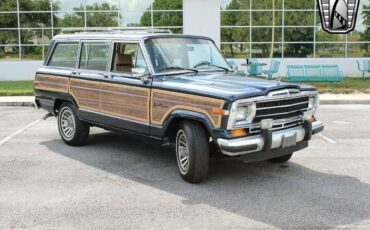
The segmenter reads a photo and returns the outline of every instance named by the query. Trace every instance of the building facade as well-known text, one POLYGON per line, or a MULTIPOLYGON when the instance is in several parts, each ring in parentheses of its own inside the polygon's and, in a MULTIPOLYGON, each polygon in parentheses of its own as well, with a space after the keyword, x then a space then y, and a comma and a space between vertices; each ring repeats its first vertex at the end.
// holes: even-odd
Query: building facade
MULTIPOLYGON (((5 65, 16 65, 20 62, 30 67, 29 71, 37 66, 41 65, 47 51, 50 39, 57 34, 68 31, 97 30, 127 28, 151 28, 168 29, 175 33, 185 33, 207 35, 214 39, 226 57, 242 62, 247 58, 267 58, 271 57, 281 59, 284 64, 288 63, 299 58, 303 64, 312 62, 335 63, 348 63, 348 60, 358 60, 370 57, 370 0, 361 0, 355 30, 346 35, 337 35, 329 34, 322 29, 318 7, 315 0, 206 0, 202 1, 192 0, 2 0, 0 6, 0 66, 2 70, 5 65)), ((355 66, 344 73, 350 75, 356 75, 355 66)), ((284 67, 280 74, 284 75, 284 67)), ((19 75, 10 72, 10 75, 19 75)))

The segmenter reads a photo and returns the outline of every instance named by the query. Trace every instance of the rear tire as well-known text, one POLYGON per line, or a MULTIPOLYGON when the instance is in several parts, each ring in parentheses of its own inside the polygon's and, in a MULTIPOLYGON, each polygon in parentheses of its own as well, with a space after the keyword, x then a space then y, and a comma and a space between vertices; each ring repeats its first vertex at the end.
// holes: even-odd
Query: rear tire
POLYGON ((289 161, 293 154, 293 153, 286 155, 270 159, 269 160, 270 162, 277 163, 284 163, 288 161, 289 161))
POLYGON ((209 165, 209 160, 210 156, 209 149, 209 140, 205 130, 201 124, 194 122, 185 122, 181 123, 176 135, 176 154, 178 169, 181 176, 185 181, 192 183, 198 183, 204 180, 207 176, 209 165))
POLYGON ((69 145, 74 146, 80 146, 86 143, 89 133, 90 129, 89 125, 79 120, 74 106, 70 103, 65 102, 61 104, 59 109, 57 118, 58 122, 58 129, 61 137, 64 142, 69 145))

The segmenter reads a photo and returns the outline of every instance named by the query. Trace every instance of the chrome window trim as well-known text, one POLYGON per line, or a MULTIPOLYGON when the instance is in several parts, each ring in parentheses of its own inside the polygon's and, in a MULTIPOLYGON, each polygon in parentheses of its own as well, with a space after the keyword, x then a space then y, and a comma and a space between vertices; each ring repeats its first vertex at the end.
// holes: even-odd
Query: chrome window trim
MULTIPOLYGON (((237 109, 240 104, 247 104, 259 102, 277 101, 278 100, 291 99, 303 97, 308 96, 316 96, 318 99, 318 92, 316 91, 300 91, 302 92, 292 94, 288 94, 279 96, 261 96, 257 97, 238 100, 233 103, 231 107, 230 112, 229 118, 227 124, 227 130, 231 130, 235 128, 236 128, 236 121, 235 117, 237 109)), ((244 124, 246 125, 241 127, 247 127, 247 125, 250 125, 254 123, 249 123, 251 124, 244 124)))

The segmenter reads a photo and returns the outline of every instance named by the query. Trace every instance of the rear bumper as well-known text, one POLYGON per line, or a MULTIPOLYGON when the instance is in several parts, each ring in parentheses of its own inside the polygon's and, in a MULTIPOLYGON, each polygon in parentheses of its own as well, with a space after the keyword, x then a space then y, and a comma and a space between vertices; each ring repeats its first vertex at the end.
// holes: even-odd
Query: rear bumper
MULTIPOLYGON (((319 121, 314 121, 313 123, 305 122, 303 125, 283 130, 276 131, 272 132, 271 130, 263 130, 262 134, 258 135, 234 139, 218 139, 217 142, 223 154, 230 156, 235 156, 248 155, 252 153, 261 152, 272 152, 271 157, 277 156, 277 152, 289 149, 292 151, 296 151, 301 149, 307 147, 307 144, 300 144, 304 142, 308 143, 312 135, 322 131, 324 128, 323 124, 319 121), (285 138, 295 139, 295 144, 292 144, 286 147, 283 147, 283 139, 287 139, 285 138)), ((270 158, 267 154, 266 159, 270 158)))

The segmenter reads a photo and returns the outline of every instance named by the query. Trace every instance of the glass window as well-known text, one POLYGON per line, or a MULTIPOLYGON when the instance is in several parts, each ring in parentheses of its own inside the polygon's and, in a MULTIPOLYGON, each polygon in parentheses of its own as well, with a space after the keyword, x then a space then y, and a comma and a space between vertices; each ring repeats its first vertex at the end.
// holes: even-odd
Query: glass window
POLYGON ((84 8, 84 1, 86 0, 53 0, 53 10, 56 11, 58 10, 63 11, 81 10, 85 9, 84 8))
POLYGON ((286 41, 293 42, 291 41, 298 42, 313 42, 314 38, 314 32, 315 28, 314 27, 310 28, 305 27, 301 28, 297 27, 292 27, 290 28, 285 28, 284 31, 284 40, 286 41))
POLYGON ((314 46, 313 43, 301 43, 299 44, 284 44, 284 57, 288 57, 286 58, 292 57, 313 58, 313 50, 314 46))
POLYGON ((85 22, 84 17, 84 12, 70 12, 66 13, 58 12, 56 13, 54 13, 54 26, 57 27, 80 27, 84 27, 85 22))
POLYGON ((18 27, 18 23, 17 14, 13 13, 0 13, 0 28, 16 28, 18 27))
POLYGON ((116 27, 118 26, 118 22, 117 13, 115 12, 108 13, 104 12, 100 13, 101 12, 96 12, 94 13, 87 13, 87 26, 90 27, 116 27))
POLYGON ((222 42, 249 42, 250 28, 246 27, 244 28, 221 28, 221 38, 222 42))
POLYGON ((350 57, 365 57, 369 58, 370 56, 370 42, 366 42, 368 43, 359 43, 361 44, 351 43, 347 44, 347 56, 350 57))
MULTIPOLYGON (((262 1, 261 0, 257 1, 252 1, 252 9, 270 9, 274 8, 271 0, 266 0, 262 1)), ((275 0, 274 7, 275 5, 275 9, 281 9, 282 7, 282 0, 275 0)))
POLYGON ((50 43, 52 36, 52 31, 49 29, 43 29, 45 30, 39 29, 30 30, 26 29, 22 29, 21 32, 21 38, 22 44, 46 44, 46 45, 50 43))
POLYGON ((20 11, 49 11, 51 10, 51 6, 50 1, 46 0, 19 0, 19 7, 20 11))
POLYGON ((282 39, 282 29, 280 28, 252 28, 252 41, 255 42, 271 42, 272 40, 272 33, 274 30, 274 42, 283 40, 282 39))
POLYGON ((156 38, 147 40, 146 39, 145 45, 150 57, 153 66, 156 72, 177 71, 189 71, 188 68, 200 70, 223 71, 224 68, 229 68, 225 60, 211 40, 192 38, 156 38))
POLYGON ((154 0, 145 0, 135 1, 133 5, 133 1, 123 0, 117 0, 117 3, 118 7, 124 15, 123 11, 127 12, 128 11, 149 11, 151 8, 151 2, 154 0))
POLYGON ((182 0, 168 0, 166 1, 154 1, 153 4, 153 9, 156 10, 182 10, 182 0))
POLYGON ((49 13, 20 13, 20 26, 23 28, 34 28, 51 27, 51 14, 49 13))
MULTIPOLYGON (((260 26, 272 26, 273 24, 273 15, 271 11, 258 11, 256 12, 252 12, 252 25, 255 26, 255 25, 260 26)), ((280 26, 282 21, 282 19, 281 12, 275 12, 275 26, 280 26)))
POLYGON ((221 50, 223 54, 224 54, 226 58, 240 58, 244 59, 248 56, 249 58, 250 48, 250 44, 248 43, 230 43, 228 44, 226 43, 221 45, 221 50))
POLYGON ((17 45, 5 45, 7 46, 0 45, 0 60, 5 61, 10 60, 14 60, 19 59, 19 46, 17 45))
POLYGON ((222 11, 221 14, 221 26, 249 26, 249 20, 250 18, 249 11, 222 11))
POLYGON ((48 48, 47 46, 22 46, 22 60, 43 60, 47 54, 48 48))
MULTIPOLYGON (((151 26, 151 19, 150 12, 146 13, 142 12, 122 12, 120 16, 120 26, 134 27, 145 26, 151 26), (143 18, 144 13, 145 14, 148 14, 149 17, 147 18, 143 18), (143 22, 143 26, 142 24, 143 22)), ((146 15, 145 17, 147 17, 146 15)))
MULTIPOLYGON (((312 11, 286 11, 284 15, 284 24, 287 26, 313 26, 314 24, 314 12, 312 11)), ((321 21, 316 21, 319 22, 321 21)))
POLYGON ((229 0, 222 0, 221 3, 221 9, 229 10, 232 9, 240 9, 249 10, 250 8, 250 0, 239 1, 229 0))
POLYGON ((0 11, 16 11, 17 9, 17 1, 13 0, 2 0, 0 6, 0 11))
POLYGON ((183 24, 182 12, 174 12, 168 11, 166 12, 153 12, 153 26, 182 26, 183 24))
POLYGON ((16 30, 0 30, 0 45, 15 45, 19 43, 18 36, 18 31, 16 30))
POLYGON ((308 0, 300 1, 293 1, 285 0, 284 2, 285 6, 284 5, 285 9, 304 9, 302 10, 310 9, 314 9, 316 2, 317 1, 306 1, 308 0))
POLYGON ((110 44, 107 42, 93 42, 89 43, 87 42, 82 44, 81 53, 80 69, 94 70, 105 71, 107 63, 109 47, 110 44))
POLYGON ((345 45, 344 43, 338 44, 333 44, 327 43, 325 44, 316 44, 316 57, 330 58, 333 57, 344 57, 345 55, 345 45))
POLYGON ((50 60, 48 65, 51 66, 66 67, 71 68, 75 68, 77 60, 77 55, 79 44, 77 43, 58 43, 55 48, 52 56, 50 60))
POLYGON ((114 53, 112 61, 112 71, 115 72, 124 73, 128 74, 131 73, 131 69, 134 68, 145 68, 147 73, 147 71, 148 71, 146 63, 142 52, 139 45, 136 43, 115 43, 114 48, 114 53))
MULTIPOLYGON (((271 50, 271 44, 252 44, 251 57, 254 58, 265 58, 270 56, 271 50)), ((274 44, 273 47, 273 53, 272 51, 273 58, 281 58, 282 56, 282 45, 280 44, 274 44)), ((248 55, 249 57, 249 54, 248 55)))
POLYGON ((137 49, 136 58, 135 64, 135 68, 145 68, 147 71, 147 65, 143 54, 142 51, 138 45, 137 49))

